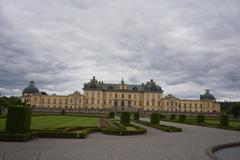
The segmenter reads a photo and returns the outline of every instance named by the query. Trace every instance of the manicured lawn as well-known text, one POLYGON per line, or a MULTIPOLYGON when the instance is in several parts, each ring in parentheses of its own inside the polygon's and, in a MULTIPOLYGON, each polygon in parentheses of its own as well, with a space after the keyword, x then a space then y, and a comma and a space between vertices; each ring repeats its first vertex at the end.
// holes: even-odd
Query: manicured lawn
MULTIPOLYGON (((69 127, 97 127, 99 119, 100 118, 90 117, 71 116, 35 116, 37 117, 32 117, 32 122, 31 129, 53 129, 69 127)), ((5 127, 5 119, 0 119, 0 131, 3 131, 5 127)))
MULTIPOLYGON (((206 123, 218 126, 220 125, 220 118, 218 117, 205 117, 205 121, 206 123)), ((231 127, 235 128, 240 129, 240 120, 230 118, 229 121, 229 123, 230 127, 231 127)), ((186 122, 192 123, 196 123, 197 121, 195 116, 187 116, 186 118, 186 122)), ((170 120, 170 116, 166 116, 166 120, 170 120)), ((176 120, 178 120, 178 116, 176 116, 176 120)))

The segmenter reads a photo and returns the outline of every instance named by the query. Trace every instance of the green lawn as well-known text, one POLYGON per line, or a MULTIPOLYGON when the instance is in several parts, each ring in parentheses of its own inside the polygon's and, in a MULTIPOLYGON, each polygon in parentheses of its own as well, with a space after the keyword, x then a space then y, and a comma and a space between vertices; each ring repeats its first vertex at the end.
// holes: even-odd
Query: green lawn
MULTIPOLYGON (((97 127, 99 119, 100 118, 90 117, 71 116, 34 116, 36 117, 32 117, 32 122, 31 129, 53 129, 69 127, 97 127)), ((0 131, 3 131, 5 127, 5 119, 0 119, 0 131)))
MULTIPOLYGON (((205 122, 213 125, 220 125, 220 118, 218 117, 205 117, 205 122)), ((240 120, 230 118, 229 120, 229 124, 231 126, 229 127, 238 128, 240 129, 240 120)), ((186 122, 195 123, 197 118, 195 117, 197 116, 187 116, 186 118, 186 122)), ((170 120, 170 116, 166 116, 166 120, 170 120)), ((176 116, 176 121, 178 118, 178 116, 176 116)))

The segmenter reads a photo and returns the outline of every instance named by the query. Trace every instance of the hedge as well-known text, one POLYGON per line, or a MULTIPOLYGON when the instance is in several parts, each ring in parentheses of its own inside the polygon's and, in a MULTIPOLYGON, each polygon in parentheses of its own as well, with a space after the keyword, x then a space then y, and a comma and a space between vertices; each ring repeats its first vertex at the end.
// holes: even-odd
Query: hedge
POLYGON ((205 120, 205 116, 203 115, 198 115, 197 118, 197 123, 203 123, 205 120))
POLYGON ((114 112, 110 112, 109 114, 109 118, 110 118, 114 119, 115 117, 115 113, 114 112))
POLYGON ((129 124, 130 122, 130 112, 123 112, 122 111, 121 116, 120 122, 123 124, 129 124))
POLYGON ((78 133, 76 132, 68 132, 54 131, 48 130, 50 131, 40 131, 38 132, 38 136, 41 138, 78 138, 78 133))
POLYGON ((131 124, 127 124, 127 126, 130 126, 136 128, 134 129, 138 129, 136 131, 132 130, 129 131, 125 129, 111 128, 104 128, 102 131, 102 133, 112 135, 133 135, 144 134, 148 131, 146 129, 136 125, 131 124))
POLYGON ((78 138, 83 139, 87 137, 88 135, 88 134, 96 132, 100 132, 103 130, 99 128, 87 128, 83 130, 78 134, 78 138))
POLYGON ((222 115, 220 118, 220 125, 223 127, 228 127, 229 125, 229 119, 228 115, 222 115))
POLYGON ((186 115, 179 115, 179 122, 185 122, 186 120, 186 115))
POLYGON ((176 127, 163 125, 155 124, 151 124, 150 122, 142 121, 134 121, 134 122, 144 125, 157 129, 167 132, 182 132, 182 128, 178 128, 176 127))
POLYGON ((176 119, 176 115, 174 114, 172 114, 170 118, 172 119, 170 120, 175 120, 176 119))
POLYGON ((38 137, 38 132, 34 132, 22 133, 23 134, 17 133, 17 134, 5 132, 0 132, 0 141, 14 141, 25 142, 38 137))
POLYGON ((151 124, 159 124, 160 120, 160 114, 158 113, 152 113, 151 116, 151 124))
POLYGON ((134 113, 134 120, 139 120, 140 114, 138 113, 134 113))
POLYGON ((6 123, 6 127, 5 127, 7 132, 12 133, 25 133, 30 131, 31 123, 31 108, 27 107, 9 107, 8 110, 6 123))

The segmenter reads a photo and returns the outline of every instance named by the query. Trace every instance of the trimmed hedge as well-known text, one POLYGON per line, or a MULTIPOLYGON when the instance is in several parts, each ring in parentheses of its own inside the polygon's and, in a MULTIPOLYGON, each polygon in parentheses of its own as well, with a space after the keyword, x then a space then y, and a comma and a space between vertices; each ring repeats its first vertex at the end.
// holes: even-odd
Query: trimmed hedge
POLYGON ((197 123, 203 123, 205 120, 205 116, 203 115, 198 115, 197 118, 197 123))
POLYGON ((160 118, 160 120, 162 120, 166 118, 166 116, 162 114, 159 114, 160 118))
POLYGON ((185 122, 186 120, 186 115, 179 115, 179 122, 185 122))
POLYGON ((113 128, 106 128, 102 130, 102 133, 112 135, 133 135, 144 134, 148 131, 146 129, 136 125, 131 124, 127 124, 127 126, 130 126, 136 128, 134 129, 138 129, 136 131, 134 130, 130 130, 130 131, 125 129, 113 128))
POLYGON ((133 121, 142 125, 144 125, 157 129, 167 132, 182 132, 182 128, 178 128, 176 127, 163 125, 155 124, 151 124, 150 122, 142 121, 133 121))
POLYGON ((220 118, 220 125, 223 127, 228 127, 229 125, 229 119, 228 115, 222 115, 220 118))
POLYGON ((139 120, 140 114, 138 113, 134 113, 134 120, 139 120))
POLYGON ((88 135, 88 134, 97 132, 101 132, 103 130, 99 128, 87 128, 83 130, 79 133, 78 137, 79 139, 83 139, 87 137, 88 135))
POLYGON ((122 111, 121 116, 120 122, 123 124, 129 124, 130 122, 130 112, 123 112, 122 111))
POLYGON ((62 115, 65 115, 65 111, 64 108, 61 112, 62 115))
POLYGON ((174 114, 172 114, 170 118, 171 120, 175 120, 176 119, 176 115, 174 114))
POLYGON ((151 124, 159 124, 160 120, 160 114, 158 113, 152 113, 151 116, 151 124))
POLYGON ((17 134, 5 132, 0 132, 0 141, 14 141, 25 142, 38 137, 38 132, 30 132, 21 134, 17 133, 17 134))
POLYGON ((68 132, 54 131, 55 130, 51 131, 50 130, 48 131, 40 131, 38 132, 38 136, 41 138, 78 138, 78 133, 74 132, 68 132))
POLYGON ((7 132, 12 133, 26 133, 30 131, 31 123, 31 108, 27 107, 9 107, 8 110, 6 123, 6 127, 5 127, 7 132))
POLYGON ((109 118, 114 119, 115 117, 115 113, 114 112, 110 112, 109 114, 109 118))

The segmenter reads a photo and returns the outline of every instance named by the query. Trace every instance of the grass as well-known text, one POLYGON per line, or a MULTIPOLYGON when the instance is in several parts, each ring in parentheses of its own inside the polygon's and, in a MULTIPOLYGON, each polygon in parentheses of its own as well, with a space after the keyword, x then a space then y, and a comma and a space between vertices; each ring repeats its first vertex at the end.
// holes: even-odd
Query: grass
MULTIPOLYGON (((205 117, 205 123, 204 121, 203 125, 206 124, 206 126, 210 126, 208 127, 214 126, 212 127, 216 126, 216 127, 220 126, 220 118, 218 117, 205 117)), ((240 128, 240 120, 235 119, 231 118, 229 120, 229 127, 233 128, 231 129, 235 129, 239 130, 240 128)), ((193 116, 186 116, 186 123, 197 123, 197 117, 193 116)), ((170 121, 171 121, 170 116, 166 116, 165 119, 162 120, 165 121, 163 120, 170 121)), ((176 120, 178 120, 178 116, 176 114, 176 120)))
MULTIPOLYGON (((80 127, 97 127, 98 125, 99 118, 93 117, 89 117, 71 116, 59 116, 55 115, 57 116, 36 116, 32 117, 32 122, 31 129, 37 130, 41 130, 48 129, 52 130, 60 128, 80 127)), ((0 119, 0 131, 3 131, 5 128, 5 119, 0 119)))

